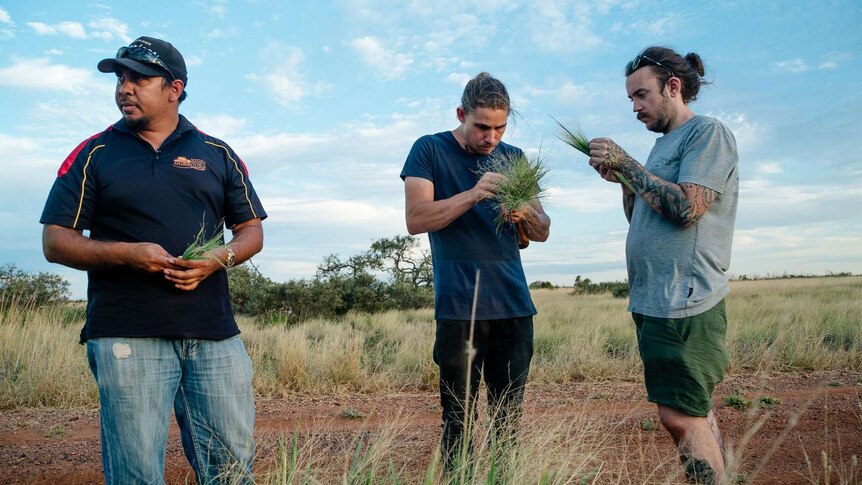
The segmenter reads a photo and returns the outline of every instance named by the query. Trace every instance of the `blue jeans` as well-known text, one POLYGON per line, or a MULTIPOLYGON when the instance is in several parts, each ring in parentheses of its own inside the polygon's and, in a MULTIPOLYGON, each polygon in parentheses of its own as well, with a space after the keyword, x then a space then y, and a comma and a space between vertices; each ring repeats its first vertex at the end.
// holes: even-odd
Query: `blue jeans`
POLYGON ((250 482, 254 450, 253 431, 255 412, 251 383, 251 363, 239 336, 219 341, 188 339, 132 338, 110 337, 87 340, 88 360, 99 389, 103 467, 107 484, 164 484, 164 460, 171 409, 175 411, 185 455, 194 469, 199 485, 229 481, 236 483, 250 482))

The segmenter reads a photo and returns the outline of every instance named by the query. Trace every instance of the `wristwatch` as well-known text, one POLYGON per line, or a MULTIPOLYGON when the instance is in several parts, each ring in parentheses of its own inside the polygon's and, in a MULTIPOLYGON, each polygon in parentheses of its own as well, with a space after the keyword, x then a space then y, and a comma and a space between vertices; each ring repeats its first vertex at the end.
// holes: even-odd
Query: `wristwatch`
POLYGON ((234 252, 230 246, 226 246, 227 255, 225 259, 223 264, 225 268, 230 268, 234 266, 236 262, 236 256, 234 252))

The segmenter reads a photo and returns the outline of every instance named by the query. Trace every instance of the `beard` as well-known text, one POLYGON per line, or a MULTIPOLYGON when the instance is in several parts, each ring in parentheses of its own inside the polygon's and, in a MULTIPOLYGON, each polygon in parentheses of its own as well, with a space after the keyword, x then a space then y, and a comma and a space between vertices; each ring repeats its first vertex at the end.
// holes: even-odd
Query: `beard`
POLYGON ((141 131, 149 126, 151 120, 147 117, 143 116, 136 118, 132 118, 124 116, 126 122, 128 127, 133 131, 141 131))
POLYGON ((674 116, 672 112, 670 98, 664 97, 660 105, 658 106, 654 115, 650 116, 651 119, 646 123, 646 128, 650 131, 658 133, 666 134, 669 132, 674 116))

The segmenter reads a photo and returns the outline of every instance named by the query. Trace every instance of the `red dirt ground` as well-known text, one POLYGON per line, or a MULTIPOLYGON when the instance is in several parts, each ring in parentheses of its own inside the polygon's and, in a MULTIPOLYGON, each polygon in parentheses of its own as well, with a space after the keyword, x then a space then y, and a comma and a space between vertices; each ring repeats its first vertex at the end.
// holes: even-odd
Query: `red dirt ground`
MULTIPOLYGON (((853 371, 832 371, 828 372, 777 374, 769 376, 732 376, 716 391, 716 411, 726 442, 738 444, 760 419, 763 423, 744 448, 739 469, 740 483, 755 484, 833 483, 862 482, 860 464, 852 470, 851 457, 862 459, 862 373, 853 371), (765 396, 781 400, 771 407, 744 412, 725 405, 723 399, 739 388, 749 400, 765 396), (820 461, 823 452, 831 459, 832 474, 827 481, 820 461)), ((331 454, 331 461, 345 461, 360 433, 372 432, 391 423, 393 415, 399 414, 411 423, 401 435, 397 453, 413 466, 414 477, 423 475, 439 437, 439 413, 436 391, 364 395, 344 394, 329 396, 296 395, 281 399, 258 400, 256 429, 257 451, 256 472, 263 473, 272 465, 277 438, 311 430, 320 438, 316 450, 331 454), (360 415, 350 420, 348 414, 360 415)), ((652 431, 642 429, 645 419, 657 423, 654 405, 646 402, 642 383, 583 382, 556 386, 529 384, 525 400, 524 426, 537 419, 586 417, 607 431, 615 448, 631 450, 632 456, 612 456, 607 459, 639 461, 622 483, 666 483, 676 464, 671 439, 659 425, 652 431), (658 471, 649 480, 637 474, 645 469, 658 471)), ((2 411, 0 421, 0 484, 79 484, 102 483, 98 410, 32 408, 2 411)), ((166 462, 167 483, 194 483, 184 457, 176 425, 171 425, 166 462)), ((628 465, 617 463, 609 468, 620 470, 628 465)))

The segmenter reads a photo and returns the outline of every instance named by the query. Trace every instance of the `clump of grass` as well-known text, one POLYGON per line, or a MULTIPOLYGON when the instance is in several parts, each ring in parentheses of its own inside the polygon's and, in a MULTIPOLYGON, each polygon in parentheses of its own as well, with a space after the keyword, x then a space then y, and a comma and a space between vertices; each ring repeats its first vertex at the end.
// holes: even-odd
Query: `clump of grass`
POLYGON ((44 437, 49 439, 65 437, 68 433, 68 431, 63 424, 56 424, 47 429, 44 434, 44 437))
POLYGON ((758 407, 762 408, 766 408, 768 409, 774 406, 781 404, 781 399, 768 396, 761 396, 757 401, 758 407))
POLYGON ((724 402, 726 406, 735 408, 740 411, 744 411, 750 408, 752 402, 744 396, 742 390, 737 388, 733 392, 732 394, 726 397, 724 402))
POLYGON ((220 260, 207 254, 209 252, 219 248, 225 246, 223 238, 224 234, 224 226, 223 221, 220 221, 219 228, 210 238, 206 238, 206 223, 202 222, 200 229, 193 240, 185 250, 182 255, 182 259, 187 260, 202 260, 210 258, 214 259, 222 264, 220 260))
MULTIPOLYGON (((552 117, 560 128, 557 137, 562 141, 585 155, 590 156, 589 141, 579 126, 573 131, 559 121, 552 117)), ((634 188, 628 180, 618 171, 613 172, 618 181, 627 187, 630 191, 635 192, 634 188)))
POLYGON ((366 418, 366 415, 360 411, 352 407, 348 407, 340 413, 340 417, 347 419, 357 420, 366 418))
POLYGON ((642 430, 647 431, 655 431, 657 428, 655 424, 652 420, 648 419, 642 420, 640 426, 642 430))
POLYGON ((506 216, 508 211, 522 209, 533 201, 545 197, 544 183, 547 179, 548 171, 544 160, 538 156, 529 158, 522 153, 506 153, 493 156, 479 167, 476 173, 480 176, 486 173, 498 173, 504 176, 504 180, 498 187, 497 195, 494 201, 495 209, 498 214, 495 221, 498 232, 507 221, 506 216))

